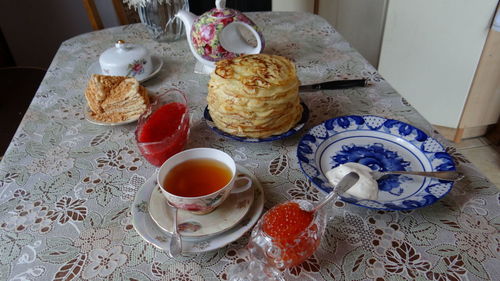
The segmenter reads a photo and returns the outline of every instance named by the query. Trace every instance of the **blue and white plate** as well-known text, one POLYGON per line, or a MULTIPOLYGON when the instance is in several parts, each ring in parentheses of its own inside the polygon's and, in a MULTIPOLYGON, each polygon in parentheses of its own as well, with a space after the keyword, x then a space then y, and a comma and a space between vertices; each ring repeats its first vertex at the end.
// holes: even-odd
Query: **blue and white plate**
MULTIPOLYGON (((297 154, 302 170, 319 189, 327 193, 331 191, 333 187, 328 181, 324 174, 329 170, 347 162, 356 162, 368 166, 374 170, 385 171, 396 171, 400 170, 417 171, 452 171, 456 169, 452 158, 438 141, 428 136, 421 130, 403 122, 376 116, 344 116, 328 120, 321 124, 314 127, 302 137, 298 145, 297 154)), ((379 187, 379 196, 377 200, 357 200, 350 197, 341 197, 344 201, 368 208, 387 210, 404 210, 418 208, 432 204, 445 195, 451 190, 453 182, 424 177, 401 175, 391 175, 378 181, 379 187)))
POLYGON ((303 128, 309 117, 309 110, 305 103, 301 102, 303 109, 302 115, 300 120, 295 126, 285 133, 264 138, 251 138, 235 136, 225 132, 216 127, 210 114, 207 106, 204 111, 204 118, 208 126, 214 131, 218 134, 231 139, 243 142, 255 143, 266 142, 274 141, 286 138, 297 133, 297 132, 303 128))

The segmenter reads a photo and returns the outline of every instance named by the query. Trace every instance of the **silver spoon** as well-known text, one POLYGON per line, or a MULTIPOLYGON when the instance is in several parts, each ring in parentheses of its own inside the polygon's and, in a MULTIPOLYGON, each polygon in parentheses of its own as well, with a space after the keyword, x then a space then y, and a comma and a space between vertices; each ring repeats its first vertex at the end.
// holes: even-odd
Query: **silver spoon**
POLYGON ((429 177, 440 179, 444 180, 455 181, 462 179, 464 176, 462 173, 454 171, 440 171, 436 172, 402 171, 384 171, 386 172, 375 171, 371 170, 370 173, 374 180, 377 180, 384 176, 392 174, 409 175, 413 175, 429 177))
POLYGON ((168 253, 170 257, 176 257, 182 254, 182 242, 180 234, 178 232, 177 219, 177 215, 178 209, 171 204, 170 205, 170 201, 168 204, 172 207, 174 211, 173 220, 173 232, 171 237, 169 251, 168 253))
POLYGON ((358 174, 354 172, 350 172, 341 179, 341 180, 329 194, 319 203, 312 209, 312 213, 317 211, 323 207, 329 202, 334 199, 338 197, 350 188, 357 182, 359 178, 358 174))

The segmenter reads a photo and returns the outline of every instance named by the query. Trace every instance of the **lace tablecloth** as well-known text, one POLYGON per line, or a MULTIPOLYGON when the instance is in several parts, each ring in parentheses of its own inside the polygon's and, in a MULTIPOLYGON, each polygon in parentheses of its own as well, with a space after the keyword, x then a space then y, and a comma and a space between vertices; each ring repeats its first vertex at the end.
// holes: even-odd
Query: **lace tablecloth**
MULTIPOLYGON (((264 186, 267 209, 282 201, 295 198, 317 201, 324 195, 315 189, 300 170, 296 154, 296 144, 304 132, 284 140, 267 143, 247 144, 223 138, 211 131, 202 120, 202 113, 205 106, 208 76, 193 73, 195 61, 185 40, 172 43, 158 43, 150 39, 144 27, 138 24, 113 28, 81 35, 64 42, 58 51, 0 165, 0 280, 214 280, 226 280, 228 266, 248 259, 245 247, 249 234, 216 251, 175 259, 169 258, 166 253, 143 241, 131 225, 130 204, 140 186, 155 172, 155 168, 142 158, 134 142, 134 124, 116 127, 104 127, 91 124, 83 118, 84 90, 88 81, 87 70, 103 51, 112 46, 118 39, 141 44, 164 59, 164 66, 158 75, 144 84, 151 91, 173 88, 182 89, 189 97, 192 122, 188 147, 214 147, 227 152, 240 164, 254 172, 264 186)), ((338 202, 334 203, 335 215, 329 224, 318 251, 304 263, 284 271, 286 280, 496 280, 500 278, 499 192, 471 163, 452 146, 447 146, 447 152, 452 155, 459 169, 468 175, 445 198, 427 208, 397 212, 376 211, 338 202)), ((306 129, 333 117, 349 114, 371 114, 400 120, 412 124, 447 144, 421 115, 386 82, 368 62, 358 53, 323 19, 309 13, 249 13, 249 15, 261 28, 266 39, 265 53, 279 54, 290 58, 296 63, 300 80, 305 84, 333 79, 366 77, 374 84, 369 87, 301 94, 302 98, 312 111, 306 129)))

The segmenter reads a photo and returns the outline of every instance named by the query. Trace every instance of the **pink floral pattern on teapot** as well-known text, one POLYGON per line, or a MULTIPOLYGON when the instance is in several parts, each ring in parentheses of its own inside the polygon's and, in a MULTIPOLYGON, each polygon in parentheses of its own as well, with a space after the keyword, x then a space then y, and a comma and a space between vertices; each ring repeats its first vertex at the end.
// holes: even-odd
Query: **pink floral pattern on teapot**
POLYGON ((223 59, 227 59, 236 57, 242 54, 231 52, 225 49, 220 42, 219 33, 228 25, 233 22, 242 22, 247 24, 251 27, 256 30, 262 42, 262 46, 261 49, 264 49, 264 39, 257 25, 246 16, 237 10, 231 9, 222 9, 214 8, 202 16, 196 19, 191 30, 191 37, 194 50, 205 59, 212 61, 217 61, 223 59))

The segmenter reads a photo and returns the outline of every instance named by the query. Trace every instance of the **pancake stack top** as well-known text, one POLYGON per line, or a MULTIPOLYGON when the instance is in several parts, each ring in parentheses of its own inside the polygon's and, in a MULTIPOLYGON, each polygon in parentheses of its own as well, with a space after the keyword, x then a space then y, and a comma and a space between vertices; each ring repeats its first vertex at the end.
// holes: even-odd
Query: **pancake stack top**
POLYGON ((112 123, 136 119, 146 110, 149 100, 147 89, 139 85, 139 82, 134 78, 118 76, 114 76, 98 75, 94 74, 89 81, 85 94, 91 112, 91 116, 95 119, 104 122, 108 122, 112 123))
POLYGON ((210 114, 215 124, 220 130, 236 136, 256 138, 262 138, 283 133, 294 127, 301 118, 303 108, 300 104, 298 90, 300 83, 297 77, 294 64, 289 60, 281 56, 261 54, 247 55, 227 60, 222 60, 216 63, 216 68, 210 77, 207 100, 210 114))

